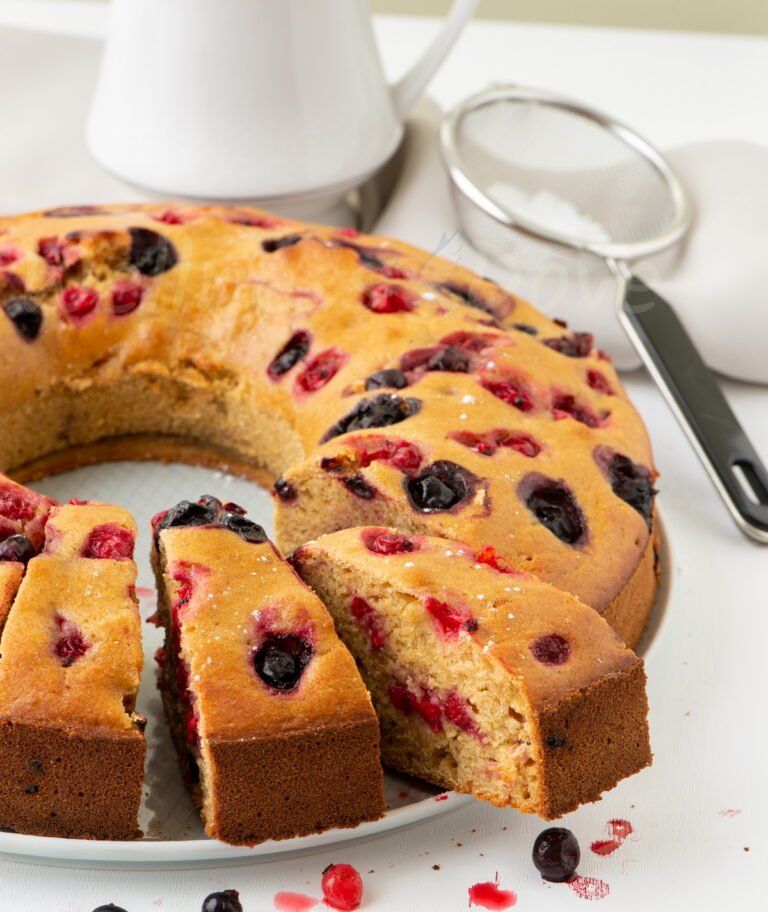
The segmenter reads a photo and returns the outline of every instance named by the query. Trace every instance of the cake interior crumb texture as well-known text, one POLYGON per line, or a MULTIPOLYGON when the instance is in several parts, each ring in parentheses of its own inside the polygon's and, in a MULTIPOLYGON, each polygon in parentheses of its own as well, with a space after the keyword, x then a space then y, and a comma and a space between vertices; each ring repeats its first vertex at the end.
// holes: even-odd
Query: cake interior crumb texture
POLYGON ((494 803, 551 818, 572 810, 650 762, 643 663, 619 642, 607 623, 578 601, 522 574, 507 575, 473 562, 471 548, 440 539, 407 538, 417 551, 388 556, 366 553, 358 528, 325 536, 297 551, 294 563, 330 609, 340 634, 358 660, 382 726, 382 751, 385 764, 442 786, 466 792, 494 803), (546 667, 532 657, 530 644, 554 631, 565 638, 569 655, 563 664, 546 667), (467 616, 466 630, 454 631, 456 617, 467 616))

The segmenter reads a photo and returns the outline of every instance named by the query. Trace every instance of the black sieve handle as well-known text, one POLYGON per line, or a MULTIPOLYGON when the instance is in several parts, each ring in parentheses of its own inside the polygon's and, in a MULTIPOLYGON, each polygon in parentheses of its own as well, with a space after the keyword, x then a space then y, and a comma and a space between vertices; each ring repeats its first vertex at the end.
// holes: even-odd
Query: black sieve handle
POLYGON ((619 271, 625 280, 620 312, 621 322, 649 371, 661 390, 741 531, 755 541, 768 544, 768 471, 726 400, 712 373, 704 362, 689 335, 669 304, 637 277, 620 267, 619 271))

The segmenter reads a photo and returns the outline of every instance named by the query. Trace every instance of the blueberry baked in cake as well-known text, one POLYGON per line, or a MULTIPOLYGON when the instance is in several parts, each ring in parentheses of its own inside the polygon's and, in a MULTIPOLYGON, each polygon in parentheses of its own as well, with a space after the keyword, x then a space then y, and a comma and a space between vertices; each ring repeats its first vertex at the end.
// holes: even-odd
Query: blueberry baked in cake
POLYGON ((5 355, 0 366, 0 468, 25 476, 105 458, 154 457, 190 460, 277 481, 277 542, 286 553, 324 532, 351 525, 389 524, 417 534, 457 538, 476 548, 490 542, 504 559, 577 596, 602 614, 631 646, 639 640, 656 591, 653 463, 646 431, 610 362, 588 333, 570 331, 488 280, 401 242, 276 217, 248 208, 155 204, 59 209, 0 219, 0 345, 5 355))
POLYGON ((370 699, 352 657, 336 635, 331 618, 319 600, 274 549, 261 527, 247 519, 238 506, 205 496, 195 503, 183 501, 155 518, 153 561, 157 571, 160 619, 167 630, 165 645, 158 656, 163 700, 184 776, 200 806, 207 834, 238 845, 313 833, 332 827, 350 827, 380 817, 384 812, 378 724, 370 699))
POLYGON ((332 533, 299 548, 291 561, 332 613, 337 629, 357 660, 381 721, 384 764, 444 787, 470 793, 491 803, 554 818, 577 808, 650 762, 644 666, 598 614, 575 598, 513 568, 489 546, 477 551, 461 543, 432 537, 405 535, 392 529, 365 526, 332 533))
POLYGON ((39 835, 107 839, 131 839, 140 836, 137 820, 144 770, 144 718, 133 712, 142 663, 140 625, 135 593, 136 568, 132 558, 136 528, 131 516, 121 508, 95 502, 59 505, 0 476, 0 526, 13 533, 0 543, 0 828, 39 835))

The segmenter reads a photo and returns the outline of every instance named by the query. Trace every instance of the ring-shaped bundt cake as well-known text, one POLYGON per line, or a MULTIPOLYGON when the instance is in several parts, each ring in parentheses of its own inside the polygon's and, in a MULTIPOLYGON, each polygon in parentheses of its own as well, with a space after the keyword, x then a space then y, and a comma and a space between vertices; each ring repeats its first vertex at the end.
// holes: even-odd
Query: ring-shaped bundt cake
POLYGON ((586 333, 570 332, 490 281, 400 242, 281 219, 245 208, 144 205, 66 208, 0 219, 0 469, 24 479, 108 458, 162 458, 192 461, 276 480, 278 543, 286 552, 321 534, 352 525, 379 524, 463 541, 474 547, 492 544, 501 558, 577 596, 601 613, 629 645, 638 643, 656 589, 653 466, 648 437, 610 362, 586 333))

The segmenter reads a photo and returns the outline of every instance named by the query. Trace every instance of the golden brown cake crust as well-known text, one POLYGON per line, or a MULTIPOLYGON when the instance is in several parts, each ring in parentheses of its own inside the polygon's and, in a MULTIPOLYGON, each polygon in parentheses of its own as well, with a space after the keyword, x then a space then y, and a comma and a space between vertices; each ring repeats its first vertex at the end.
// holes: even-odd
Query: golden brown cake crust
POLYGON ((647 726, 648 703, 645 694, 645 674, 643 664, 639 662, 611 674, 578 692, 567 695, 563 701, 546 708, 538 718, 544 757, 543 801, 538 813, 549 820, 574 810, 582 803, 598 800, 602 793, 624 778, 650 765, 652 759, 647 726))
POLYGON ((145 741, 137 730, 101 734, 7 721, 2 721, 0 729, 0 828, 32 835, 95 839, 131 840, 142 836, 137 823, 144 769, 145 741))
POLYGON ((216 739, 210 745, 210 763, 218 798, 210 829, 219 839, 232 844, 256 844, 267 839, 283 839, 313 834, 334 827, 354 827, 365 821, 379 819, 383 810, 380 786, 371 788, 371 772, 380 766, 379 727, 374 716, 361 721, 252 740, 216 739))
MULTIPOLYGON (((114 437, 170 435, 182 458, 208 460, 209 444, 221 449, 216 460, 246 471, 255 464, 297 486, 298 500, 278 503, 278 543, 287 550, 329 528, 328 513, 358 522, 390 522, 415 531, 479 542, 491 540, 504 556, 606 612, 629 585, 651 540, 645 517, 613 492, 603 464, 612 452, 626 456, 652 480, 654 473, 648 438, 611 365, 585 335, 572 334, 491 282, 400 242, 275 218, 257 210, 156 204, 47 212, 0 219, 8 263, 0 279, 0 343, 8 356, 0 367, 0 415, 8 432, 0 443, 0 468, 19 469, 57 453, 114 437), (415 513, 403 494, 404 473, 381 459, 356 471, 373 495, 351 494, 344 474, 332 476, 319 465, 323 459, 349 459, 355 438, 377 435, 405 439, 420 451, 423 468, 448 459, 478 477, 473 496, 449 512, 415 513), (375 391, 364 389, 368 378, 384 369, 405 371, 407 388, 385 394, 420 400, 420 409, 394 426, 326 439, 335 424, 375 391), (576 546, 560 541, 525 508, 521 488, 533 472, 567 486, 583 513, 586 529, 576 546), (492 456, 478 451, 455 435, 502 432, 532 437, 541 448, 533 457, 502 444, 492 456), (306 339, 295 360, 284 360, 285 348, 298 335, 306 339), (39 325, 18 310, 18 299, 39 310, 39 325)), ((646 573, 642 587, 633 587, 634 615, 651 602, 654 583, 646 573)))

